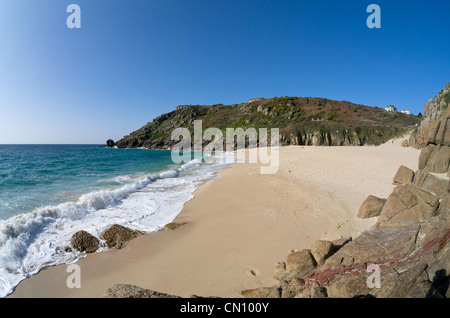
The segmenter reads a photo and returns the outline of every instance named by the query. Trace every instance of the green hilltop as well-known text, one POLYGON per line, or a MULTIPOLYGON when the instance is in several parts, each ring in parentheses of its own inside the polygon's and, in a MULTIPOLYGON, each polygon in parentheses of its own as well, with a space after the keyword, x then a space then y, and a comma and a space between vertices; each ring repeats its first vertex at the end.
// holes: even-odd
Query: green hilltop
POLYGON ((322 146, 367 145, 378 145, 385 142, 394 137, 402 135, 412 130, 421 121, 418 116, 394 112, 388 112, 381 108, 366 106, 345 101, 336 101, 323 98, 301 97, 254 98, 245 103, 230 105, 217 104, 208 106, 202 105, 185 105, 176 107, 174 111, 160 116, 115 143, 120 148, 134 148, 143 147, 151 149, 166 149, 171 147, 179 141, 170 139, 173 130, 180 127, 187 128, 193 133, 194 120, 202 120, 202 130, 212 127, 218 128, 224 133, 227 128, 279 128, 281 145, 318 145, 322 146))

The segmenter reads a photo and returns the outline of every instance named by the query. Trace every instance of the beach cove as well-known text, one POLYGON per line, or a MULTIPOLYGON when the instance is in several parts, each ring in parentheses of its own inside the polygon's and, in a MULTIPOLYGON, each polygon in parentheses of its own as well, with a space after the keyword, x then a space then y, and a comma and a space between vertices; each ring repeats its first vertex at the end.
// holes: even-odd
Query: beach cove
POLYGON ((412 148, 401 147, 402 138, 379 146, 353 147, 332 147, 292 146, 280 148, 280 166, 278 172, 272 175, 260 174, 260 164, 238 163, 218 173, 219 177, 199 187, 174 221, 183 225, 173 230, 163 230, 140 236, 121 249, 91 254, 77 262, 81 270, 81 288, 68 289, 66 282, 68 277, 67 264, 50 267, 21 282, 9 297, 102 297, 113 284, 130 284, 164 293, 185 297, 196 296, 241 297, 242 290, 275 284, 274 268, 290 251, 308 248, 317 240, 333 240, 349 237, 356 237, 375 223, 374 219, 358 219, 356 215, 361 204, 369 194, 385 198, 393 191, 392 179, 401 164, 416 171, 420 151, 412 148))

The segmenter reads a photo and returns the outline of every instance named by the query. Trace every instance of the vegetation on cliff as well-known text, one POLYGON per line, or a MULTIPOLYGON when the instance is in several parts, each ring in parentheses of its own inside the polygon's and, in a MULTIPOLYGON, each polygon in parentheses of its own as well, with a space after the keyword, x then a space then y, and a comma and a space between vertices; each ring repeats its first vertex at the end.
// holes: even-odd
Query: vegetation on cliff
POLYGON ((281 145, 378 145, 393 137, 401 135, 413 129, 420 120, 417 116, 398 113, 387 112, 383 109, 356 104, 345 101, 335 101, 322 98, 275 97, 270 99, 254 99, 247 103, 228 105, 218 104, 210 106, 194 105, 179 106, 172 112, 159 116, 138 130, 116 142, 119 148, 132 148, 143 147, 151 149, 165 149, 169 148, 178 142, 170 139, 172 131, 180 127, 187 128, 193 133, 193 120, 202 120, 202 126, 204 130, 210 127, 215 127, 225 132, 226 128, 280 128, 281 145))

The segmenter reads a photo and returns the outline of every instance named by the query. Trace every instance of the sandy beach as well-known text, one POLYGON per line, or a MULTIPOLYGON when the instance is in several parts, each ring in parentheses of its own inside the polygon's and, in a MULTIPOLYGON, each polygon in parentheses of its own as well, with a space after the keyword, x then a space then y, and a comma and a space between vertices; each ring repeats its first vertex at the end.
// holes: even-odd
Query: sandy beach
POLYGON ((308 247, 318 239, 333 240, 350 236, 355 237, 375 223, 374 219, 361 220, 355 217, 363 200, 370 194, 385 198, 393 191, 392 179, 401 164, 416 171, 420 151, 399 146, 404 137, 377 147, 318 147, 290 146, 280 148, 280 166, 278 172, 272 175, 261 175, 259 164, 238 163, 219 173, 217 178, 199 187, 194 193, 195 198, 185 204, 184 208, 175 221, 187 223, 183 226, 174 230, 164 230, 141 236, 127 244, 123 249, 91 254, 77 263, 81 269, 81 289, 69 289, 65 283, 69 274, 65 265, 48 268, 20 283, 11 297, 102 297, 107 289, 116 283, 126 283, 161 292, 187 297, 192 295, 230 297, 241 297, 240 292, 245 289, 271 285, 276 282, 273 278, 274 267, 292 250, 300 250, 308 247))

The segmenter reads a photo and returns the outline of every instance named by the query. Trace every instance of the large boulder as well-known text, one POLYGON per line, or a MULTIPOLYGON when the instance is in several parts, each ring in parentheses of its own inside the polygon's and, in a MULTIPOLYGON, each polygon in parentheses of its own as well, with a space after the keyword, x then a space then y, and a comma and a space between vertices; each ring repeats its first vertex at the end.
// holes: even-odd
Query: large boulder
POLYGON ((387 200, 378 218, 377 227, 391 227, 422 223, 423 223, 435 214, 439 204, 439 197, 431 192, 423 190, 414 185, 401 185, 396 187, 387 200))
POLYGON ((301 278, 312 272, 315 268, 317 264, 310 251, 305 249, 300 251, 294 252, 288 255, 285 262, 281 263, 277 266, 273 277, 281 281, 289 281, 295 278, 301 278))
POLYGON ((426 119, 423 119, 416 133, 411 134, 409 140, 409 145, 417 149, 422 149, 426 147, 428 143, 428 135, 430 124, 430 119, 428 118, 424 118, 426 119))
POLYGON ((89 233, 83 230, 80 230, 73 234, 73 235, 71 239, 71 243, 72 247, 79 251, 83 252, 92 253, 96 251, 99 247, 99 243, 98 239, 89 233))
POLYGON ((420 189, 429 191, 441 197, 445 195, 449 190, 450 183, 447 179, 439 178, 432 174, 424 170, 419 170, 415 172, 414 179, 414 184, 418 186, 420 189))
POLYGON ((344 265, 349 265, 369 261, 373 261, 392 257, 398 254, 407 254, 414 250, 416 237, 419 230, 419 225, 414 225, 410 226, 404 226, 400 228, 394 228, 370 229, 364 232, 358 237, 345 245, 341 249, 331 256, 325 261, 324 268, 335 268, 344 265))
MULTIPOLYGON (((441 197, 439 208, 436 213, 436 216, 431 218, 426 223, 422 224, 420 230, 419 234, 417 238, 417 244, 422 246, 427 242, 432 241, 440 237, 445 237, 447 234, 450 240, 450 193, 445 194, 447 195, 441 197)), ((450 269, 446 272, 450 273, 450 269)), ((448 264, 450 267, 450 262, 448 264)))
POLYGON ((108 247, 111 248, 113 247, 119 249, 123 247, 126 242, 137 237, 142 234, 142 232, 130 229, 126 227, 116 224, 114 224, 109 228, 103 231, 100 235, 100 239, 105 240, 108 247))
POLYGON ((446 138, 448 127, 450 127, 450 118, 448 119, 445 118, 441 120, 441 122, 438 131, 437 131, 435 140, 436 144, 439 144, 444 145, 445 140, 446 138))
POLYGON ((425 169, 425 168, 427 165, 427 163, 436 146, 432 144, 430 144, 421 150, 421 152, 419 156, 418 168, 421 170, 425 169))
POLYGON ((328 297, 337 298, 351 298, 360 296, 370 295, 371 291, 368 287, 367 282, 367 277, 369 276, 362 271, 360 275, 348 276, 344 276, 340 279, 336 279, 327 289, 328 297))
POLYGON ((428 135, 428 143, 436 144, 436 136, 440 126, 441 122, 440 120, 435 120, 430 126, 429 132, 428 135))
POLYGON ((369 195, 363 202, 358 212, 357 217, 363 219, 375 217, 379 216, 386 202, 386 199, 379 198, 375 196, 371 195, 369 195))
POLYGON ((335 252, 339 250, 341 248, 348 243, 352 241, 352 237, 342 237, 333 241, 332 242, 334 246, 335 252))
POLYGON ((440 173, 447 173, 449 169, 450 157, 450 148, 449 146, 445 146, 437 145, 434 149, 429 158, 425 169, 431 172, 440 173))
POLYGON ((402 165, 403 166, 400 166, 396 174, 393 179, 394 183, 401 184, 408 184, 412 183, 414 176, 414 171, 402 165))
POLYGON ((406 139, 402 141, 401 146, 402 147, 409 147, 409 143, 408 139, 406 139))
POLYGON ((331 256, 334 253, 335 249, 334 245, 332 242, 324 240, 319 240, 314 243, 311 247, 311 253, 314 258, 314 259, 319 266, 323 264, 327 258, 331 256))
POLYGON ((380 288, 370 288, 367 282, 372 272, 365 269, 360 270, 357 274, 345 273, 339 276, 328 286, 327 290, 330 297, 337 298, 370 297, 385 298, 403 298, 408 297, 421 298, 425 298, 427 294, 433 287, 426 277, 426 263, 422 262, 411 262, 401 263, 396 264, 396 268, 386 267, 380 268, 380 288))

